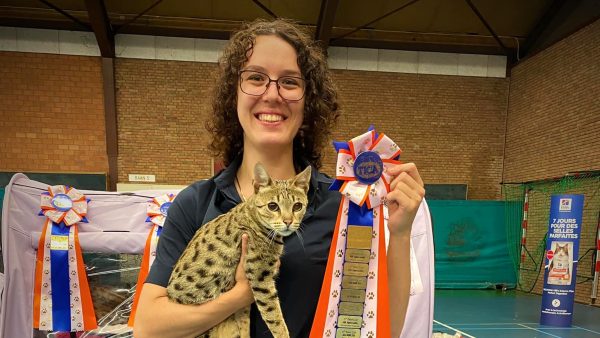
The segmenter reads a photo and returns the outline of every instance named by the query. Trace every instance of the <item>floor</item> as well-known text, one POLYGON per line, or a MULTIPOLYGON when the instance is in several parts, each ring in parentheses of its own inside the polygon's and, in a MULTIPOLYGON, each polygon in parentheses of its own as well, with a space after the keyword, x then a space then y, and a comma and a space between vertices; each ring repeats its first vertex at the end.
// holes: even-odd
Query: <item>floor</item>
POLYGON ((451 334, 460 333, 462 337, 471 338, 501 337, 520 338, 552 337, 565 338, 600 338, 600 308, 582 304, 575 303, 573 313, 573 325, 569 328, 543 326, 539 324, 541 303, 541 296, 514 291, 478 290, 436 290, 434 321, 433 331, 451 334))

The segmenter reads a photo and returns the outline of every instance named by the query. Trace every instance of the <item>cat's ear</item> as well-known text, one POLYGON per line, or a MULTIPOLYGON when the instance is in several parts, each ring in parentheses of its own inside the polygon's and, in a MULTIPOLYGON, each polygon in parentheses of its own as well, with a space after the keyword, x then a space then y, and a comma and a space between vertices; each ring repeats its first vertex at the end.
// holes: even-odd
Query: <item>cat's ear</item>
POLYGON ((254 182, 253 180, 254 190, 256 194, 258 192, 260 188, 263 188, 272 184, 272 181, 269 175, 263 165, 259 162, 257 162, 254 169, 254 182))
POLYGON ((310 164, 307 168, 297 175, 296 176, 293 181, 292 184, 304 190, 305 193, 307 193, 310 185, 311 173, 312 170, 310 164))

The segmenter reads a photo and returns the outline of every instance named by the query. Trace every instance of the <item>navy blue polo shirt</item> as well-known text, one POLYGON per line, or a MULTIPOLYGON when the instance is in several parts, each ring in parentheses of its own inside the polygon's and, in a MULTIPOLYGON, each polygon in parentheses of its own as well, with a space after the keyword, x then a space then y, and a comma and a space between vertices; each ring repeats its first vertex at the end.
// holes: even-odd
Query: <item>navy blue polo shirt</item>
MULTIPOLYGON (((308 337, 317 305, 340 201, 340 192, 327 190, 333 180, 313 168, 310 187, 308 194, 309 204, 301 228, 302 241, 296 234, 284 238, 284 252, 281 262, 280 272, 276 282, 282 309, 291 337, 308 337)), ((224 170, 211 179, 195 182, 180 192, 170 207, 157 248, 157 255, 145 282, 166 287, 174 265, 199 227, 231 209, 241 201, 234 184, 234 179, 241 160, 241 155, 224 170)), ((251 312, 251 338, 273 337, 261 317, 254 303, 251 312)))

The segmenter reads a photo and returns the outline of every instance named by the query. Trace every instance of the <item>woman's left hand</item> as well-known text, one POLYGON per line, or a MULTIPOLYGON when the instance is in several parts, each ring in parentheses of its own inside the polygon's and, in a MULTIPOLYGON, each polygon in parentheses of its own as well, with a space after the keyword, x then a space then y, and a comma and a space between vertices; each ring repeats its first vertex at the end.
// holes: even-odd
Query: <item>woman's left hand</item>
POLYGON ((391 235, 410 236, 413 221, 420 205, 425 195, 424 185, 416 166, 414 163, 405 163, 388 168, 387 173, 391 176, 390 191, 387 196, 387 203, 389 214, 388 227, 391 235))

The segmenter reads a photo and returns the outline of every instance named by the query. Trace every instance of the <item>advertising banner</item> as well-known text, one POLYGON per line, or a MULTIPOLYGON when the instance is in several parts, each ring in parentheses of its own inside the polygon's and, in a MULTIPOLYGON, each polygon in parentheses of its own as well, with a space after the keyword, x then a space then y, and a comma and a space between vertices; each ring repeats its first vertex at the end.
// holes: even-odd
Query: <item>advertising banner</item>
POLYGON ((546 248, 544 283, 541 312, 540 324, 552 326, 567 327, 571 326, 576 282, 576 275, 584 199, 584 195, 551 195, 549 226, 546 248))

